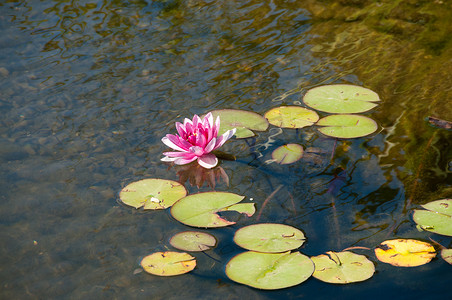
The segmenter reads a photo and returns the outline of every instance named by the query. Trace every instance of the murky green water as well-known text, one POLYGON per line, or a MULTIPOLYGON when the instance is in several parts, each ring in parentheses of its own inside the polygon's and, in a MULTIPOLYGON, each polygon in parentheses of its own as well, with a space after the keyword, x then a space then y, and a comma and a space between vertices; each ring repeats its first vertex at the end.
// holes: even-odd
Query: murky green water
MULTIPOLYGON (((245 297, 253 299, 349 299, 364 296, 370 300, 383 297, 445 299, 452 283, 451 266, 439 259, 418 268, 396 268, 376 261, 372 251, 363 251, 376 265, 377 273, 369 281, 343 286, 325 284, 313 278, 298 286, 280 291, 264 292, 234 283, 224 275, 224 264, 241 250, 231 242, 235 230, 257 220, 231 215, 238 225, 209 231, 219 239, 218 247, 204 255, 197 255, 198 266, 193 273, 172 278, 160 278, 140 272, 139 260, 150 252, 172 249, 167 240, 175 233, 187 229, 165 211, 149 212, 136 211, 117 203, 117 194, 122 187, 133 181, 150 177, 178 180, 177 171, 160 162, 165 147, 159 140, 167 133, 174 133, 174 122, 218 108, 237 108, 263 113, 280 104, 300 104, 303 93, 311 87, 331 83, 350 83, 364 86, 378 92, 383 102, 368 115, 378 121, 382 129, 372 137, 337 142, 319 135, 314 128, 296 130, 273 128, 248 141, 238 140, 227 143, 222 150, 236 154, 238 161, 224 161, 221 165, 229 179, 229 186, 223 180, 216 183, 216 190, 234 192, 253 199, 259 212, 265 199, 278 189, 261 213, 260 222, 278 222, 301 228, 309 239, 300 251, 310 256, 354 246, 374 247, 385 239, 397 237, 426 240, 430 237, 448 248, 452 247, 451 238, 417 231, 411 217, 411 209, 429 201, 452 196, 452 169, 451 132, 430 126, 426 120, 429 115, 452 121, 451 97, 452 46, 450 35, 452 24, 452 7, 449 1, 216 1, 97 1, 5 1, 0 4, 0 110, 1 114, 0 141, 1 183, 0 221, 1 299, 239 299, 245 297), (283 167, 265 163, 275 147, 289 141, 321 150, 294 165, 283 167)), ((199 189, 186 182, 190 193, 211 190, 206 184, 199 189)))

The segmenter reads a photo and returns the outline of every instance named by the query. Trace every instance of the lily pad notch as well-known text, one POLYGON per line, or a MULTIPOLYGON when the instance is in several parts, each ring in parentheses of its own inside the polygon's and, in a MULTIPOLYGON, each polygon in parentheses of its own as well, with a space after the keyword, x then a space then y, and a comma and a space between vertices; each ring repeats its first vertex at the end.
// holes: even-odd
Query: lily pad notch
POLYGON ((218 212, 230 211, 234 211, 245 214, 249 217, 255 213, 255 207, 254 203, 239 203, 246 197, 237 194, 226 192, 204 192, 187 196, 176 202, 171 209, 171 213, 174 218, 180 222, 188 226, 208 228, 222 227, 235 224, 235 222, 226 220, 218 215, 218 212))

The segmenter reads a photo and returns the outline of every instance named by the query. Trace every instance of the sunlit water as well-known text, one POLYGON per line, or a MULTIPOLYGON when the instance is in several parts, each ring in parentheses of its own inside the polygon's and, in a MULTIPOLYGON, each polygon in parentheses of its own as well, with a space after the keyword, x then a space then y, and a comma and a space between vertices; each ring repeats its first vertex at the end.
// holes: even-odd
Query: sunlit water
MULTIPOLYGON (((323 283, 313 278, 298 286, 278 291, 259 291, 230 281, 223 272, 227 260, 243 251, 231 241, 236 229, 257 222, 257 217, 226 215, 238 224, 223 229, 207 230, 219 240, 216 249, 196 255, 198 266, 192 273, 172 278, 161 278, 140 272, 139 260, 152 252, 172 249, 167 239, 188 228, 173 219, 168 211, 138 211, 118 203, 118 191, 130 182, 149 177, 179 180, 178 170, 159 161, 165 148, 160 137, 175 132, 174 122, 215 109, 234 108, 263 113, 279 104, 302 105, 302 95, 311 87, 332 83, 347 83, 367 86, 379 94, 383 102, 368 114, 380 124, 379 132, 369 137, 337 142, 318 133, 314 127, 299 130, 271 128, 251 139, 229 141, 221 150, 236 155, 238 160, 220 163, 229 179, 216 181, 215 190, 237 193, 256 203, 260 222, 277 222, 301 228, 309 239, 299 251, 311 256, 355 246, 373 248, 387 238, 433 239, 450 249, 451 238, 417 231, 411 217, 412 209, 426 202, 452 196, 451 132, 429 126, 425 119, 431 115, 451 121, 451 87, 452 55, 449 34, 452 6, 446 1, 401 1, 396 7, 365 1, 303 1, 92 1, 8 1, 0 4, 0 134, 1 187, 0 218, 1 299, 231 299, 339 299, 395 297, 399 299, 445 299, 450 293, 452 267, 440 258, 417 268, 397 268, 376 261, 373 251, 358 250, 375 262, 377 273, 365 282, 341 286, 323 283), (268 163, 274 148, 292 141, 312 150, 300 161, 287 167, 268 163)), ((205 184, 200 188, 185 182, 190 194, 213 189, 205 184)))

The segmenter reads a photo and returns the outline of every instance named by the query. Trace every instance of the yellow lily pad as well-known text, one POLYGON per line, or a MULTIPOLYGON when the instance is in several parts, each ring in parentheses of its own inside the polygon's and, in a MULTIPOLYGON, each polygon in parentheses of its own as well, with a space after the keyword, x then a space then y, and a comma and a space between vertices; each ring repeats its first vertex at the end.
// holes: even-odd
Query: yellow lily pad
POLYGON ((265 117, 269 123, 278 127, 285 128, 301 128, 311 126, 319 120, 319 116, 315 111, 311 110, 298 106, 283 106, 279 107, 273 108, 265 113, 265 117))
POLYGON ((146 272, 152 274, 160 276, 173 276, 183 274, 191 271, 195 268, 196 264, 196 259, 188 253, 174 252, 169 251, 167 252, 157 252, 147 256, 142 259, 141 265, 146 272))
POLYGON ((431 261, 436 256, 436 252, 433 246, 426 242, 410 239, 398 239, 394 240, 388 240, 381 243, 375 250, 375 254, 380 261, 396 266, 405 267, 413 267, 423 265, 431 261))

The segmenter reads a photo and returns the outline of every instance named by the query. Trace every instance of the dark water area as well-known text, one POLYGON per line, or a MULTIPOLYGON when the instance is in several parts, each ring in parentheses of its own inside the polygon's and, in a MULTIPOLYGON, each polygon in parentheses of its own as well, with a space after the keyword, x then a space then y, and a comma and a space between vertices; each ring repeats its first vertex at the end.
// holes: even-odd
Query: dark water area
MULTIPOLYGON (((174 122, 216 109, 231 108, 263 113, 278 105, 303 105, 302 97, 309 88, 326 84, 343 83, 364 86, 378 93, 383 102, 365 115, 377 121, 380 130, 368 137, 336 141, 320 134, 314 126, 297 130, 271 127, 254 138, 229 141, 220 149, 237 157, 237 161, 222 161, 220 166, 228 177, 215 183, 215 190, 236 193, 255 203, 261 222, 283 223, 302 229, 308 240, 299 250, 310 257, 355 246, 374 248, 384 240, 396 238, 431 239, 451 249, 452 238, 417 230, 411 212, 425 202, 452 197, 452 131, 431 126, 426 119, 431 116, 452 122, 452 5, 450 1, 403 0, 399 1, 308 0, 304 1, 171 1, 103 1, 1 1, 0 6, 0 188, 0 299, 242 299, 352 299, 357 298, 446 299, 450 292, 452 266, 438 257, 428 264, 412 268, 399 268, 377 261, 372 250, 355 250, 375 263, 376 273, 367 281, 346 285, 326 284, 314 278, 294 287, 275 291, 261 291, 228 280, 223 270, 228 260, 243 251, 231 241, 236 229, 257 222, 256 218, 227 214, 237 225, 207 231, 216 237, 219 245, 211 251, 195 254, 198 264, 192 273, 166 279, 141 272, 140 260, 151 252, 173 250, 168 238, 189 228, 173 219, 168 211, 139 211, 119 203, 118 192, 129 183, 146 178, 179 179, 178 170, 159 160, 167 147, 160 142, 166 133, 175 133, 174 122), (301 161, 285 166, 268 163, 273 150, 284 143, 298 143, 309 149, 301 161), (277 189, 263 209, 262 203, 277 189)), ((190 194, 213 189, 206 184, 200 187, 184 182, 190 194)))

